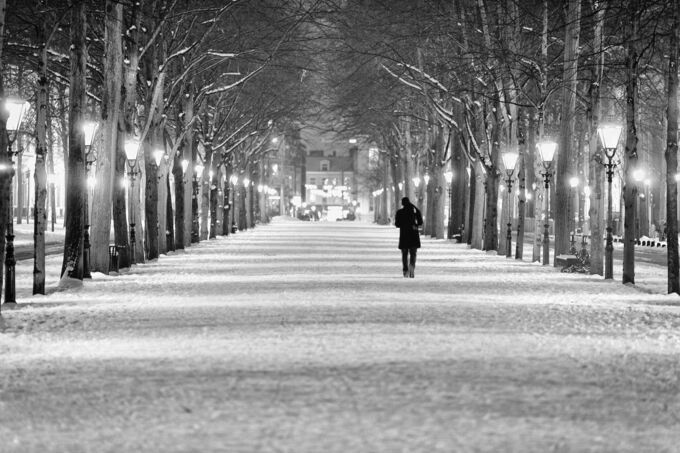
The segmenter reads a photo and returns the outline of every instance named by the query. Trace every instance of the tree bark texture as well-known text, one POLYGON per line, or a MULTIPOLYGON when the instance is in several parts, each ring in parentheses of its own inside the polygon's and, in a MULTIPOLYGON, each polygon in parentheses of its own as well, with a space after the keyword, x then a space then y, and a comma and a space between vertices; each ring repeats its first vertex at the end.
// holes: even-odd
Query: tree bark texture
POLYGON ((128 231, 126 196, 126 187, 129 183, 129 178, 126 178, 126 156, 123 148, 126 135, 122 116, 119 116, 119 126, 115 148, 114 177, 116 182, 114 185, 112 194, 113 198, 112 214, 114 230, 114 242, 118 252, 118 268, 130 268, 132 261, 130 251, 128 231))
POLYGON ((560 130, 560 145, 557 154, 557 165, 555 175, 555 205, 561 209, 555 209, 555 256, 568 253, 570 245, 569 240, 569 210, 561 208, 569 206, 570 200, 569 178, 574 175, 575 165, 574 135, 575 127, 577 80, 580 28, 581 0, 569 0, 565 6, 566 18, 563 77, 562 104, 560 130))
POLYGON ((158 198, 157 202, 158 222, 158 232, 159 254, 167 254, 168 248, 168 220, 167 201, 169 197, 168 171, 169 171, 167 159, 161 159, 160 167, 157 170, 157 182, 158 198))
POLYGON ((223 201, 222 224, 222 234, 227 237, 231 232, 231 222, 230 218, 231 206, 231 197, 230 182, 231 172, 229 168, 225 166, 224 170, 223 189, 223 201))
POLYGON ((185 219, 186 213, 185 208, 186 176, 182 168, 181 162, 184 154, 184 145, 183 143, 173 157, 174 161, 172 170, 174 178, 175 202, 174 231, 174 243, 176 249, 185 249, 185 219))
POLYGON ((666 166, 666 226, 667 248, 668 278, 667 287, 668 293, 680 294, 680 261, 678 247, 678 234, 677 183, 676 179, 678 160, 678 81, 678 67, 679 41, 678 33, 680 28, 680 5, 676 0, 673 4, 673 26, 670 33, 669 48, 669 58, 667 88, 668 101, 667 108, 667 144, 665 152, 666 166))
POLYGON ((85 201, 86 179, 84 133, 82 127, 86 102, 86 65, 87 61, 86 46, 86 15, 85 0, 72 0, 70 4, 71 8, 71 49, 70 53, 71 71, 69 98, 69 141, 68 172, 66 188, 66 211, 64 249, 64 254, 61 275, 82 280, 83 276, 82 258, 83 254, 83 237, 85 218, 85 201))
POLYGON ((165 199, 166 203, 166 240, 167 251, 176 251, 176 243, 173 218, 174 220, 174 214, 171 193, 171 187, 169 175, 170 175, 171 169, 166 166, 167 172, 164 182, 166 186, 166 193, 167 195, 165 199))
MULTIPOLYGON (((12 171, 2 171, 0 174, 0 288, 1 290, 4 277, 5 247, 7 229, 7 225, 10 220, 9 212, 10 208, 12 171)), ((4 164, 4 168, 11 168, 11 163, 8 137, 6 127, 8 115, 5 109, 0 109, 0 164, 4 164)), ((6 5, 6 0, 0 0, 0 99, 5 99, 4 86, 4 76, 3 51, 5 31, 6 5)))
POLYGON ((218 228, 221 223, 220 219, 218 217, 218 203, 219 199, 218 180, 220 173, 218 170, 217 165, 219 158, 213 154, 210 164, 209 181, 209 201, 210 221, 210 225, 208 237, 212 239, 216 238, 218 228))
POLYGON ((207 240, 209 236, 210 197, 211 193, 210 187, 211 185, 211 179, 210 175, 212 168, 212 158, 213 151, 210 144, 206 144, 204 154, 204 167, 201 175, 198 175, 200 179, 200 240, 207 240))
POLYGON ((606 158, 599 152, 597 128, 600 122, 601 101, 600 90, 603 72, 604 58, 602 35, 605 8, 600 8, 600 4, 597 0, 592 3, 596 11, 595 19, 593 45, 596 57, 593 65, 593 70, 590 87, 587 117, 589 121, 588 143, 589 155, 589 180, 591 188, 589 212, 588 210, 590 229, 590 274, 604 275, 604 241, 605 223, 610 220, 605 218, 604 195, 605 174, 603 165, 606 158))
POLYGON ((91 227, 91 243, 90 262, 91 270, 105 273, 109 272, 109 250, 113 209, 113 196, 116 183, 116 156, 118 137, 118 124, 121 105, 122 65, 122 43, 121 39, 123 16, 123 4, 114 0, 107 0, 105 4, 104 69, 104 87, 102 95, 101 120, 102 148, 98 150, 96 172, 96 189, 93 195, 91 227))
MULTIPOLYGON (((195 242, 193 236, 193 229, 194 219, 193 214, 194 190, 193 186, 195 159, 193 124, 193 115, 194 95, 191 83, 185 88, 185 93, 183 106, 185 134, 182 148, 183 152, 182 159, 187 160, 189 164, 186 171, 185 178, 183 198, 184 212, 183 239, 185 248, 190 246, 192 242, 195 242)), ((199 237, 196 236, 196 242, 199 237)))
POLYGON ((639 13, 639 0, 630 0, 628 7, 632 11, 628 26, 630 31, 626 45, 626 111, 624 177, 625 178, 623 194, 625 207, 624 228, 624 249, 622 283, 635 283, 635 251, 636 233, 635 224, 638 199, 638 190, 637 185, 633 178, 633 172, 636 168, 638 160, 637 149, 638 140, 636 126, 636 113, 638 66, 639 58, 637 46, 639 13))
POLYGON ((45 235, 47 219, 47 183, 46 160, 47 148, 46 144, 47 138, 47 98, 48 88, 47 65, 47 26, 46 19, 42 19, 39 29, 40 55, 38 74, 39 78, 38 85, 36 121, 36 159, 34 176, 35 180, 34 215, 34 259, 33 282, 33 294, 45 294, 45 235))
POLYGON ((158 205, 158 170, 153 157, 154 141, 149 134, 143 144, 145 175, 144 181, 140 181, 140 185, 144 183, 145 187, 144 193, 145 199, 144 207, 145 223, 144 232, 146 236, 147 259, 152 260, 159 258, 159 228, 158 205))

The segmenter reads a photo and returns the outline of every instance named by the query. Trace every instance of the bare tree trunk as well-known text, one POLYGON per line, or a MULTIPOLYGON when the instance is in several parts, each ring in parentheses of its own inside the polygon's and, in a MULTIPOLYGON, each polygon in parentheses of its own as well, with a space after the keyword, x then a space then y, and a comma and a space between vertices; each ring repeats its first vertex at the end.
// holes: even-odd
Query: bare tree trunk
POLYGON ((252 187, 250 166, 249 162, 246 166, 245 173, 249 179, 249 183, 246 185, 244 183, 244 222, 246 229, 253 227, 252 192, 252 187))
POLYGON ((447 192, 447 183, 444 176, 444 169, 446 164, 447 142, 447 137, 444 126, 439 125, 437 133, 435 161, 433 167, 434 172, 433 177, 433 183, 434 187, 433 192, 433 236, 438 239, 445 239, 445 224, 444 222, 446 205, 448 201, 447 192))
POLYGON ((526 212, 526 153, 525 145, 520 145, 519 151, 520 151, 518 163, 518 181, 519 191, 518 208, 517 233, 515 255, 515 259, 521 260, 523 258, 524 236, 526 212))
MULTIPOLYGON (((48 91, 47 116, 46 126, 47 128, 47 142, 48 146, 47 163, 48 174, 54 178, 54 139, 52 125, 53 115, 50 107, 49 96, 50 93, 48 91)), ((48 178, 49 188, 50 220, 50 228, 53 233, 56 222, 57 215, 56 208, 56 189, 54 180, 50 181, 48 178)))
POLYGON ((101 111, 102 122, 101 126, 102 134, 102 149, 99 149, 96 170, 96 190, 93 195, 91 226, 91 249, 90 262, 91 270, 105 273, 109 272, 109 258, 108 247, 110 242, 114 187, 116 180, 116 157, 118 137, 118 130, 121 101, 122 71, 122 44, 121 40, 123 16, 123 7, 121 3, 114 0, 107 0, 105 7, 105 31, 104 44, 105 48, 104 65, 104 86, 101 111))
POLYGON ((174 161, 172 170, 174 178, 175 196, 175 207, 174 228, 175 236, 174 243, 176 249, 185 249, 185 227, 186 207, 185 203, 186 181, 186 175, 182 168, 182 161, 185 145, 183 143, 173 157, 174 161))
POLYGON ((194 173, 191 184, 192 189, 191 204, 191 243, 198 243, 200 239, 199 206, 198 198, 200 194, 200 184, 198 178, 199 174, 194 173))
POLYGON ((143 144, 145 172, 145 179, 139 184, 145 183, 145 206, 143 211, 145 216, 145 224, 144 233, 146 234, 147 258, 153 260, 159 258, 159 228, 158 205, 158 180, 157 175, 158 169, 155 164, 154 159, 152 154, 154 145, 153 134, 149 134, 143 144))
POLYGON ((471 239, 471 246, 476 249, 485 250, 484 245, 486 218, 486 214, 485 210, 486 204, 486 177, 481 165, 477 162, 474 169, 473 176, 475 177, 474 188, 475 186, 473 213, 471 220, 472 225, 470 229, 471 239))
POLYGON ((194 103, 194 94, 191 84, 187 85, 185 92, 183 108, 184 118, 184 126, 187 130, 184 138, 183 153, 182 159, 188 160, 188 166, 184 178, 185 178, 183 199, 184 211, 184 220, 183 231, 184 247, 190 247, 192 242, 198 241, 198 236, 194 239, 193 235, 194 213, 193 205, 194 201, 194 190, 193 183, 195 168, 193 121, 194 113, 193 109, 194 103))
MULTIPOLYGON (((260 159, 258 172, 260 181, 259 180, 258 192, 259 218, 261 223, 266 225, 269 221, 266 202, 267 196, 266 191, 263 186, 266 186, 266 172, 267 167, 265 159, 260 159), (259 189, 262 185, 262 190, 259 189)), ((304 202, 305 192, 304 181, 306 180, 304 174, 305 169, 303 165, 301 179, 303 182, 301 189, 301 193, 302 201, 304 202)))
POLYGON ((624 187, 623 194, 625 207, 624 228, 624 247, 622 283, 635 283, 635 257, 634 253, 636 237, 635 222, 638 199, 638 190, 637 185, 633 178, 633 171, 637 166, 637 145, 636 114, 638 65, 639 59, 637 46, 639 19, 639 0, 631 0, 628 4, 631 14, 629 23, 630 31, 626 41, 626 135, 624 165, 624 187))
POLYGON ((157 203, 158 221, 158 240, 159 254, 167 254, 168 248, 168 220, 167 201, 169 193, 168 191, 169 187, 168 182, 168 163, 165 159, 161 159, 160 167, 157 170, 157 175, 158 199, 157 203))
POLYGON ((200 240, 207 240, 209 236, 209 226, 208 222, 210 211, 210 194, 211 196, 210 184, 211 180, 210 173, 212 169, 212 157, 213 151, 210 144, 206 142, 205 146, 204 165, 200 183, 200 191, 201 195, 200 206, 200 240))
POLYGON ((84 133, 81 127, 83 119, 86 100, 86 13, 84 0, 72 0, 70 4, 71 8, 71 75, 69 95, 69 145, 66 210, 66 227, 64 243, 64 254, 61 275, 82 280, 83 276, 83 269, 82 265, 85 198, 85 184, 86 178, 84 133))
POLYGON ((605 221, 610 220, 604 218, 604 190, 603 185, 605 176, 601 153, 599 153, 597 129, 600 122, 601 99, 600 90, 604 65, 604 56, 602 34, 605 8, 600 6, 599 0, 593 0, 593 6, 595 13, 595 19, 593 45, 595 60, 593 66, 593 73, 590 86, 589 124, 588 142, 589 152, 589 179, 591 186, 589 218, 591 242, 590 255, 590 274, 604 275, 604 245, 603 238, 605 221))
MULTIPOLYGON (((532 262, 541 262, 542 249, 547 244, 543 244, 543 226, 549 222, 548 218, 543 220, 543 216, 547 215, 544 210, 545 201, 545 197, 548 196, 544 187, 544 179, 540 177, 543 170, 542 163, 536 157, 536 149, 533 149, 535 177, 533 184, 535 184, 534 197, 534 237, 532 258, 532 262)), ((538 129, 538 142, 544 140, 545 104, 547 96, 547 85, 548 69, 547 65, 548 43, 548 0, 542 0, 542 25, 540 55, 541 55, 540 62, 541 73, 539 85, 540 93, 540 100, 536 110, 536 116, 532 118, 531 122, 537 122, 536 127, 532 129, 532 135, 534 130, 538 129)))
POLYGON ((231 196, 230 184, 231 171, 231 167, 226 163, 224 167, 223 190, 222 234, 227 237, 231 232, 231 196))
POLYGON ((209 197, 210 223, 209 238, 212 239, 216 238, 219 224, 220 225, 221 221, 218 217, 218 213, 219 191, 219 179, 220 173, 217 165, 220 157, 213 152, 212 158, 210 162, 209 183, 209 197))
POLYGON ((174 214, 172 202, 170 178, 169 177, 171 169, 167 167, 167 172, 164 183, 166 186, 166 223, 167 251, 176 251, 176 243, 174 227, 174 214))
MULTIPOLYGON (((2 288, 3 278, 4 273, 2 272, 5 261, 5 236, 7 232, 7 225, 10 220, 11 180, 11 173, 7 172, 0 172, 0 288, 2 288)), ((11 163, 8 137, 6 128, 6 124, 8 116, 6 109, 0 109, 0 164, 10 167, 11 163)), ((4 75, 3 53, 6 10, 6 0, 0 0, 0 99, 4 100, 5 96, 4 89, 4 75)))
MULTIPOLYGON (((561 122, 560 145, 557 155, 557 165, 555 173, 556 206, 565 207, 569 205, 569 176, 574 174, 574 155, 573 142, 575 127, 577 80, 580 28, 581 4, 580 0, 569 0, 565 6, 566 20, 563 79, 563 88, 561 122)), ((569 252, 569 209, 555 209, 555 256, 569 252)))
POLYGON ((680 28, 680 6, 676 0, 673 4, 673 26, 670 33, 669 52, 669 63, 667 87, 668 100, 667 109, 667 145, 665 154, 666 162, 666 191, 667 195, 666 202, 666 225, 668 272, 668 293, 680 294, 680 263, 678 247, 678 235, 677 182, 675 178, 677 172, 678 158, 678 145, 677 141, 678 129, 678 63, 679 43, 678 32, 680 28))
POLYGON ((126 193, 125 186, 127 182, 125 175, 126 159, 123 147, 126 134, 124 129, 123 118, 119 115, 119 128, 117 131, 117 137, 115 141, 115 149, 114 176, 120 183, 114 184, 112 196, 113 196, 113 207, 112 214, 114 230, 114 241, 115 245, 118 249, 118 260, 119 268, 129 268, 132 262, 131 257, 129 243, 126 201, 126 193))
POLYGON ((35 175, 34 234, 34 259, 33 282, 33 294, 45 294, 45 234, 47 218, 46 209, 47 187, 47 177, 45 161, 46 153, 47 127, 47 97, 48 89, 47 66, 47 27, 46 18, 43 18, 39 28, 40 60, 39 59, 38 105, 36 116, 36 152, 35 175))

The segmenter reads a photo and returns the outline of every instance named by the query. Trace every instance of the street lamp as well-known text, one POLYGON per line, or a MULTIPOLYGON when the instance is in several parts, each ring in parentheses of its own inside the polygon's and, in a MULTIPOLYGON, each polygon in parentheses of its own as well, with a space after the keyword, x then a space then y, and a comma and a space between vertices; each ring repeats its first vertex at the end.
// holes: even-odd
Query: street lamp
POLYGON ((152 153, 153 158, 157 168, 158 169, 165 153, 166 152, 162 149, 160 148, 156 148, 152 153))
POLYGON ((124 146, 128 168, 128 173, 130 177, 130 194, 129 198, 130 202, 131 219, 130 224, 130 244, 131 264, 136 264, 135 249, 136 244, 135 221, 134 192, 134 185, 136 177, 138 173, 136 169, 137 156, 140 145, 139 141, 135 139, 127 140, 124 146))
POLYGON ((515 167, 519 156, 518 152, 510 150, 505 152, 501 155, 507 176, 506 182, 507 186, 507 199, 508 221, 507 226, 506 249, 506 257, 511 257, 512 229, 512 205, 511 207, 512 199, 512 179, 515 167))
POLYGON ((23 116, 29 105, 27 101, 8 97, 5 101, 5 109, 7 112, 6 131, 16 133, 9 140, 7 152, 10 159, 10 167, 7 169, 10 173, 10 180, 9 209, 8 222, 6 234, 5 277, 5 303, 16 303, 15 273, 16 260, 14 250, 13 217, 12 180, 14 174, 14 164, 13 157, 21 152, 20 147, 14 152, 12 146, 17 137, 23 116))
POLYGON ((612 184, 615 164, 612 161, 617 149, 622 129, 622 126, 613 124, 603 124, 598 127, 598 134, 600 138, 607 161, 605 164, 608 184, 607 226, 606 229, 607 233, 605 251, 605 279, 613 279, 613 240, 612 233, 613 229, 612 216, 612 184))
POLYGON ((551 168, 557 147, 557 143, 550 141, 542 141, 536 144, 545 171, 542 175, 544 179, 545 194, 544 197, 544 218, 543 259, 543 265, 549 265, 549 244, 550 240, 549 235, 549 196, 550 180, 552 175, 551 168))
POLYGON ((569 195, 568 213, 569 219, 569 225, 571 233, 570 248, 570 254, 574 255, 576 254, 575 241, 575 237, 576 223, 575 218, 578 214, 577 212, 571 213, 574 205, 573 194, 574 190, 579 184, 579 177, 574 176, 569 179, 569 188, 570 186, 569 195))
POLYGON ((93 149, 93 143, 96 132, 98 128, 98 122, 87 121, 82 124, 82 128, 84 133, 84 139, 86 151, 86 171, 88 186, 85 192, 85 221, 83 237, 83 278, 91 278, 90 265, 90 252, 91 246, 89 232, 90 224, 89 191, 94 189, 94 178, 91 174, 92 166, 96 160, 96 155, 93 149))

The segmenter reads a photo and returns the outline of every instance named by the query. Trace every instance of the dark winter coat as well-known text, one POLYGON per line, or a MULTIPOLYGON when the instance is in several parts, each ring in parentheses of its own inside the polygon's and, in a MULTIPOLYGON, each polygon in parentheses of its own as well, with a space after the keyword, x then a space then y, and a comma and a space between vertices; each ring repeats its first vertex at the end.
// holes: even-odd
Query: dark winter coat
POLYGON ((421 213, 416 206, 410 204, 397 211, 395 218, 395 226, 400 229, 399 245, 398 248, 401 249, 420 248, 421 246, 418 228, 419 226, 423 225, 423 222, 421 213))

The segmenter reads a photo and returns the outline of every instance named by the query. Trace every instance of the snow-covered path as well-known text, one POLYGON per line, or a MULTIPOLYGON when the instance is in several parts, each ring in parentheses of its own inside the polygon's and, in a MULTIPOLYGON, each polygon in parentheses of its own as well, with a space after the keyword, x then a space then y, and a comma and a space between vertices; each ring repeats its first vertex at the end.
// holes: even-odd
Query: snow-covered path
POLYGON ((527 263, 467 249, 464 245, 424 239, 414 279, 403 279, 395 229, 351 222, 315 223, 280 221, 245 232, 200 244, 118 276, 97 275, 82 287, 33 298, 19 281, 20 308, 3 311, 0 320, 0 452, 582 452, 678 452, 680 441, 680 307, 678 298, 527 263))

